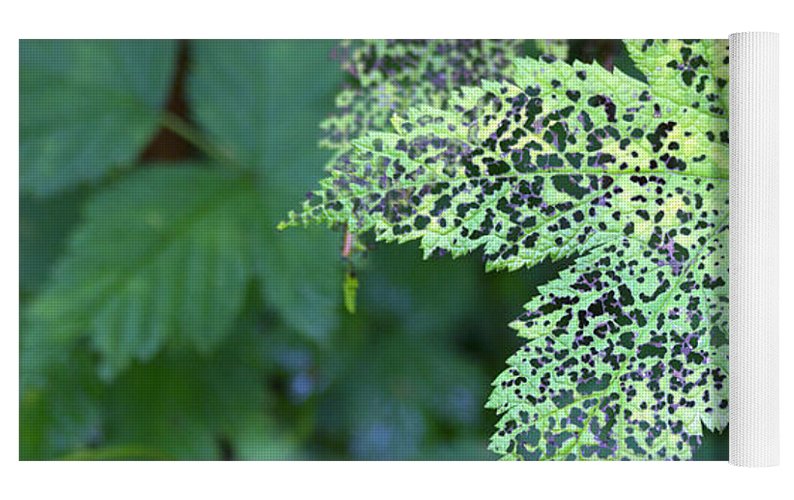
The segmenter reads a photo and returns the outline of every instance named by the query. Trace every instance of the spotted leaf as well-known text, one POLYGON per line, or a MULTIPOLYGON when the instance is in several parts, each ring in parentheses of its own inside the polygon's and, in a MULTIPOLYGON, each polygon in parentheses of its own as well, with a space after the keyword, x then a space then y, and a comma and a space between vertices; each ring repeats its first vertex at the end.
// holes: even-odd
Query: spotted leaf
POLYGON ((568 58, 569 52, 569 48, 567 40, 559 39, 540 39, 535 41, 536 47, 541 55, 552 56, 556 58, 564 60, 568 58))
POLYGON ((638 67, 647 77, 656 94, 664 95, 684 106, 692 107, 719 116, 727 116, 728 106, 728 40, 627 40, 626 45, 633 60, 638 67))
POLYGON ((529 342, 508 361, 509 368, 498 377, 488 405, 503 415, 492 441, 491 449, 511 459, 687 459, 701 443, 703 423, 712 430, 724 428, 727 422, 727 256, 724 223, 717 223, 703 236, 704 242, 680 270, 644 257, 648 248, 625 238, 597 248, 579 259, 557 280, 545 286, 513 325, 529 342))
MULTIPOLYGON (((500 80, 510 75, 513 68, 511 60, 521 53, 522 40, 371 40, 342 43, 338 51, 344 67, 354 78, 356 84, 350 85, 337 96, 337 112, 321 124, 324 134, 322 145, 335 149, 347 150, 350 141, 369 131, 386 129, 393 114, 404 112, 410 107, 421 103, 443 108, 454 90, 465 85, 477 85, 483 79, 500 80)), ((562 50, 556 44, 554 50, 562 50)))
MULTIPOLYGON (((426 256, 482 251, 487 269, 517 269, 549 258, 574 257, 574 264, 557 280, 547 285, 513 325, 529 343, 509 361, 510 368, 498 378, 489 403, 502 417, 491 448, 509 458, 544 459, 686 459, 700 443, 703 426, 720 431, 727 425, 727 115, 696 103, 712 100, 687 84, 676 65, 647 75, 648 83, 580 61, 571 65, 551 57, 516 60, 510 79, 459 89, 444 108, 417 105, 391 119, 395 132, 372 132, 353 142, 354 149, 337 157, 319 191, 312 193, 300 213, 291 213, 285 226, 320 222, 358 232, 373 231, 379 240, 401 242, 418 239, 426 256)), ((680 42, 705 58, 696 71, 714 86, 724 73, 722 60, 714 61, 713 42, 680 42)), ((647 42, 637 50, 629 48, 637 66, 649 72, 663 58, 647 42)), ((680 46, 662 40, 659 47, 680 46)))

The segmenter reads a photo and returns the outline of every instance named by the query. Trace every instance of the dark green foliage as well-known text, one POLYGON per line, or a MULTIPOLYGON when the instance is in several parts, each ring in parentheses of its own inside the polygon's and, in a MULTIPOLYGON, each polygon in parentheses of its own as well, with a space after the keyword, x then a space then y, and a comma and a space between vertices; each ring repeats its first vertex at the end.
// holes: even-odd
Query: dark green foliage
POLYGON ((275 227, 286 209, 298 199, 302 199, 321 174, 320 166, 330 155, 314 146, 321 136, 317 125, 332 110, 332 99, 343 78, 337 64, 329 57, 333 44, 307 41, 274 41, 266 43, 198 41, 192 45, 192 72, 188 78, 187 96, 196 119, 235 167, 255 171, 263 192, 264 211, 258 214, 265 229, 260 242, 260 258, 258 267, 263 293, 293 327, 316 340, 323 340, 337 325, 335 317, 340 297, 341 269, 333 265, 338 259, 337 241, 333 236, 321 231, 276 237, 275 227), (311 258, 296 259, 294 255, 303 255, 311 258))
POLYGON ((511 76, 510 60, 530 50, 564 57, 565 44, 504 41, 325 42, 321 41, 119 41, 21 41, 20 174, 20 458, 27 460, 294 459, 495 459, 486 446, 496 417, 482 406, 507 357, 522 345, 506 325, 537 290, 571 263, 542 261, 530 271, 483 275, 479 256, 424 262, 418 254, 387 246, 362 253, 376 244, 362 236, 349 263, 341 259, 342 235, 320 229, 278 232, 275 225, 323 176, 323 168, 349 152, 352 135, 390 127, 391 112, 372 111, 373 92, 384 85, 395 90, 401 112, 424 101, 445 108, 456 87, 511 76), (384 58, 402 54, 406 72, 393 73, 363 66, 371 49, 384 58), (342 292, 346 274, 353 272, 359 282, 355 315, 346 312, 342 292), (332 127, 357 122, 355 133, 335 137, 332 127), (447 75, 443 86, 427 85, 425 72, 447 75), (351 97, 352 107, 335 98, 340 92, 351 97))
POLYGON ((87 194, 81 191, 72 191, 46 198, 38 198, 28 195, 21 195, 19 208, 20 212, 20 255, 24 256, 20 263, 20 292, 26 297, 37 290, 46 283, 51 265, 64 251, 69 232, 79 220, 80 206, 87 194))
POLYGON ((73 232, 66 257, 54 271, 49 287, 36 298, 30 309, 31 333, 45 346, 49 338, 56 338, 61 342, 88 334, 94 347, 101 357, 101 375, 110 380, 133 360, 148 361, 169 341, 191 344, 201 352, 209 352, 225 337, 243 302, 247 284, 254 276, 263 235, 262 200, 250 183, 230 178, 227 173, 208 167, 178 164, 174 165, 151 165, 149 169, 134 174, 98 195, 85 206, 82 225, 73 232))
POLYGON ((159 128, 160 116, 173 78, 176 54, 176 42, 170 41, 68 41, 23 41, 20 45, 20 168, 22 189, 44 195, 73 187, 82 182, 98 179, 110 169, 130 165, 159 128))

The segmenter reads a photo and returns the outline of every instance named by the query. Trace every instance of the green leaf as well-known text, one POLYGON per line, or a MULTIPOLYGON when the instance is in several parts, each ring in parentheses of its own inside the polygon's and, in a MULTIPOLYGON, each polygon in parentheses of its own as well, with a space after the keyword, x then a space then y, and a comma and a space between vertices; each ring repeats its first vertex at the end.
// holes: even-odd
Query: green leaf
POLYGON ((53 265, 65 249, 68 232, 79 222, 80 208, 87 194, 80 191, 71 191, 60 195, 44 199, 26 195, 21 195, 19 204, 20 214, 20 289, 25 293, 35 292, 46 283, 53 265))
POLYGON ((331 42, 270 40, 260 41, 196 41, 192 46, 193 63, 187 89, 188 97, 193 107, 196 121, 234 158, 246 167, 263 171, 265 185, 275 182, 281 187, 289 189, 288 193, 303 196, 305 177, 319 174, 318 165, 300 165, 306 157, 323 158, 306 136, 320 137, 317 124, 332 106, 334 93, 341 82, 341 72, 334 71, 335 64, 330 58, 331 42), (315 78, 317 74, 335 74, 336 78, 315 78))
POLYGON ((359 294, 362 309, 377 317, 387 318, 391 325, 400 325, 404 330, 419 335, 435 337, 443 334, 457 332, 462 326, 484 314, 481 277, 481 263, 476 259, 465 260, 439 259, 432 262, 424 261, 418 255, 385 246, 369 254, 367 265, 358 276, 361 281, 361 290, 359 294))
MULTIPOLYGON (((425 256, 483 251, 487 269, 520 269, 550 258, 575 257, 574 265, 546 287, 514 325, 530 343, 510 360, 511 367, 499 379, 489 405, 504 415, 491 447, 508 458, 563 459, 689 458, 701 442, 702 427, 718 431, 726 426, 727 314, 727 116, 693 104, 691 86, 647 85, 616 70, 612 74, 600 66, 543 59, 517 59, 512 82, 484 82, 481 87, 463 88, 445 110, 420 105, 393 121, 397 133, 373 133, 353 142, 353 152, 339 156, 301 213, 291 213, 287 225, 322 223, 332 226, 343 224, 354 233, 374 231, 378 240, 404 242, 418 239, 425 256)), ((714 81, 724 70, 713 60, 705 66, 714 81)), ((648 66, 642 55, 634 55, 638 67, 648 66)), ((705 47, 696 44, 694 53, 706 53, 705 47)))
POLYGON ((105 406, 108 410, 103 429, 105 446, 136 446, 156 450, 172 459, 195 460, 216 460, 220 458, 218 439, 228 436, 225 428, 237 422, 243 411, 250 412, 259 405, 264 405, 263 391, 257 391, 256 374, 248 374, 246 367, 236 360, 215 356, 208 360, 199 358, 183 350, 179 352, 167 351, 144 367, 134 367, 123 374, 109 389, 105 406), (150 408, 151 415, 138 415, 139 408, 150 408))
MULTIPOLYGON (((103 414, 99 402, 103 392, 103 387, 96 378, 94 367, 87 352, 83 352, 69 358, 69 363, 60 365, 55 369, 48 369, 48 383, 44 388, 23 384, 20 393, 19 407, 20 431, 20 460, 51 460, 56 459, 73 449, 95 444, 101 433, 103 414)), ((21 362, 21 378, 27 377, 26 370, 29 365, 23 358, 21 362)))
MULTIPOLYGON (((448 340, 410 334, 400 329, 394 330, 386 326, 369 336, 369 341, 360 347, 365 354, 356 357, 356 362, 332 389, 330 397, 326 398, 329 418, 318 423, 322 430, 337 440, 339 435, 346 436, 347 452, 352 458, 360 460, 407 460, 424 458, 423 452, 441 446, 454 446, 462 436, 448 435, 440 438, 442 442, 431 443, 436 427, 456 430, 461 434, 479 429, 484 417, 481 402, 487 393, 487 379, 477 365, 458 353, 448 340)), ((480 445, 481 452, 486 446, 484 438, 480 445)))
POLYGON ((325 341, 336 326, 341 302, 342 267, 338 249, 341 244, 335 237, 322 231, 285 235, 275 232, 276 225, 286 209, 301 200, 320 176, 329 154, 315 146, 321 133, 316 125, 333 109, 333 96, 343 76, 329 56, 333 42, 268 40, 264 41, 197 41, 192 46, 193 63, 187 89, 197 122, 238 163, 258 172, 265 211, 262 222, 268 226, 262 239, 264 247, 258 267, 266 300, 278 310, 289 325, 318 341, 325 341))
POLYGON ((321 231, 308 231, 303 234, 291 234, 285 237, 275 230, 272 214, 268 209, 262 249, 257 269, 266 302, 277 310, 287 325, 316 342, 327 346, 331 333, 338 327, 342 298, 342 283, 344 271, 339 252, 341 241, 333 234, 321 231))
POLYGON ((45 195, 102 177, 109 169, 131 163, 157 131, 161 112, 167 98, 174 70, 177 45, 174 41, 131 40, 22 40, 20 44, 20 163, 22 187, 39 195, 45 195))
POLYGON ((51 368, 48 388, 24 391, 21 403, 21 459, 109 460, 217 460, 222 458, 249 459, 289 459, 298 457, 299 436, 284 427, 273 410, 275 402, 261 382, 269 375, 261 356, 269 339, 242 321, 236 324, 235 333, 211 355, 203 355, 183 349, 164 349, 149 363, 130 368, 108 385, 97 380, 92 361, 85 351, 69 359, 68 363, 51 368))
MULTIPOLYGON (((189 165, 176 165, 163 168, 154 167, 140 172, 101 193, 86 206, 83 224, 71 236, 67 255, 58 267, 50 284, 31 305, 32 344, 42 350, 48 342, 67 343, 86 334, 101 357, 101 373, 105 379, 112 378, 133 360, 148 361, 166 342, 186 343, 203 352, 209 351, 224 338, 242 303, 248 281, 253 278, 262 236, 261 218, 262 206, 258 192, 247 181, 233 179, 220 172, 189 165)), ((47 351, 35 351, 33 356, 45 356, 47 351)))

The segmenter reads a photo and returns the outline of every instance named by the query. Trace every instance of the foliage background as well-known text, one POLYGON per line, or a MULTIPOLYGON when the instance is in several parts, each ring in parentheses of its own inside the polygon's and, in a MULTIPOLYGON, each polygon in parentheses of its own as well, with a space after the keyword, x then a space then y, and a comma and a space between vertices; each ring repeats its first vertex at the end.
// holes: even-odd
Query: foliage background
MULTIPOLYGON (((340 256, 341 234, 319 229, 278 233, 274 226, 316 184, 329 153, 318 148, 319 122, 334 110, 334 97, 347 76, 331 56, 334 41, 21 41, 20 46, 20 346, 20 459, 495 459, 486 448, 496 417, 482 408, 493 380, 520 343, 508 325, 538 285, 554 277, 565 261, 512 273, 484 273, 478 256, 423 261, 417 248, 377 247, 357 267, 360 284, 356 315, 345 311, 341 294, 346 266, 340 256)), ((619 41, 570 41, 570 57, 633 71, 619 41)), ((727 437, 707 435, 699 459, 726 459, 727 437)))

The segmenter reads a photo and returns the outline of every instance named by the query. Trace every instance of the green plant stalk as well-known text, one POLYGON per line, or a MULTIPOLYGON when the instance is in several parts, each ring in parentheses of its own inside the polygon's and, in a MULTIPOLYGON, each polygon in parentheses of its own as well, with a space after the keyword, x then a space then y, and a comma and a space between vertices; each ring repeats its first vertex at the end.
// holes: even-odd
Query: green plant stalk
POLYGON ((162 127, 174 133, 195 147, 207 156, 224 166, 237 171, 244 171, 248 170, 235 159, 232 153, 219 147, 198 130, 185 120, 172 112, 166 111, 161 116, 160 122, 162 127))

